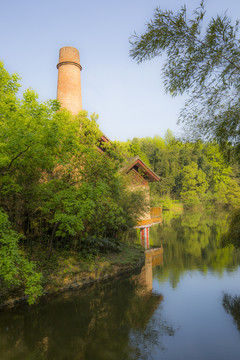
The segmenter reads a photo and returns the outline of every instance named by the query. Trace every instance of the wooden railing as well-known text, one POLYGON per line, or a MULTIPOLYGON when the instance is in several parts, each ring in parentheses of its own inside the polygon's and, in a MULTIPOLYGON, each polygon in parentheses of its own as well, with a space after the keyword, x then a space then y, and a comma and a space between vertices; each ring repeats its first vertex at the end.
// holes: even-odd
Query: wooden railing
POLYGON ((138 226, 141 227, 152 225, 156 223, 161 223, 162 221, 162 208, 160 207, 155 207, 150 209, 150 218, 143 219, 139 222, 138 226))
POLYGON ((162 215, 162 207, 153 207, 150 209, 151 219, 161 217, 162 215))

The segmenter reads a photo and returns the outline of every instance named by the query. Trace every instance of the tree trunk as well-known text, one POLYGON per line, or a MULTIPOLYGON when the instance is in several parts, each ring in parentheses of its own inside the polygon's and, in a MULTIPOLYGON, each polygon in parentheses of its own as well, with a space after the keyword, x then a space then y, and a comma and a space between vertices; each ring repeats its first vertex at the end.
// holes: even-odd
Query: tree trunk
POLYGON ((53 243, 54 241, 55 235, 57 228, 57 223, 55 223, 53 228, 51 237, 48 251, 48 260, 51 256, 53 247, 53 243))

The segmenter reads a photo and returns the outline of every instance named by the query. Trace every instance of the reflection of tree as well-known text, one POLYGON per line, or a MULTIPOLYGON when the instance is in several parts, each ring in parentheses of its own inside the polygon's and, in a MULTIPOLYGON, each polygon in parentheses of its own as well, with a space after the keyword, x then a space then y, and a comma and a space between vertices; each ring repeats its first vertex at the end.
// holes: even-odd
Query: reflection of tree
MULTIPOLYGON (((139 344, 131 343, 131 337, 134 332, 146 334, 153 340, 156 333, 160 335, 174 335, 174 330, 162 319, 160 303, 163 299, 162 295, 152 293, 151 291, 141 290, 142 286, 146 288, 146 284, 139 284, 138 279, 135 277, 124 279, 115 284, 102 284, 93 288, 64 294, 53 299, 49 303, 46 298, 41 304, 30 309, 24 307, 0 314, 1 318, 0 325, 0 348, 1 360, 10 359, 43 359, 47 360, 80 359, 132 359, 131 355, 140 351, 139 344), (159 319, 153 325, 152 318, 159 319)), ((162 338, 158 338, 159 343, 162 338)))
POLYGON ((220 248, 222 234, 227 231, 228 214, 223 212, 219 213, 204 210, 203 212, 185 212, 184 214, 172 219, 170 223, 164 223, 157 228, 152 227, 150 230, 150 241, 156 245, 162 241, 164 252, 164 266, 156 275, 160 280, 169 279, 173 287, 176 287, 181 276, 185 271, 199 269, 204 272, 211 269, 220 274, 226 269, 231 269, 238 266, 240 259, 240 252, 235 251, 233 247, 220 248))
POLYGON ((229 228, 227 232, 221 239, 222 245, 225 246, 231 244, 239 248, 240 246, 240 209, 236 209, 232 214, 230 214, 229 228))
POLYGON ((157 350, 164 350, 164 347, 160 340, 163 336, 175 336, 175 330, 170 326, 161 318, 161 314, 157 313, 151 319, 144 331, 140 331, 137 329, 133 329, 131 332, 131 342, 134 346, 133 355, 134 353, 133 359, 148 360, 152 358, 151 356, 154 352, 154 348, 157 348, 157 350))
POLYGON ((222 304, 223 302, 223 306, 227 313, 232 315, 233 318, 235 323, 236 323, 238 329, 240 332, 240 296, 232 296, 228 294, 224 294, 222 304))

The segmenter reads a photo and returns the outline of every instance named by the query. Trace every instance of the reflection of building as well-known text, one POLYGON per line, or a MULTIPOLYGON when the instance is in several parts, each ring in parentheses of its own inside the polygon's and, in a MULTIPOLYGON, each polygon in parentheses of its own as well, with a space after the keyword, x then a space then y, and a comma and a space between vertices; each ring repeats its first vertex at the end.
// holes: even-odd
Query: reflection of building
MULTIPOLYGON (((57 98, 61 104, 61 107, 66 109, 74 115, 78 114, 82 109, 81 84, 81 77, 80 73, 82 69, 80 62, 79 50, 68 46, 60 49, 59 54, 59 61, 57 65, 58 73, 57 98)), ((150 204, 150 197, 149 182, 161 180, 138 156, 128 160, 128 163, 124 170, 125 173, 129 179, 129 186, 132 187, 144 190, 149 204, 150 204)), ((99 151, 104 152, 104 143, 110 143, 110 140, 103 134, 100 140, 99 151)), ((149 210, 144 216, 144 219, 151 220, 151 214, 149 210)))
POLYGON ((145 264, 143 267, 139 276, 139 281, 142 286, 143 286, 143 292, 147 291, 147 292, 152 290, 152 271, 153 267, 160 265, 163 265, 163 248, 161 247, 162 248, 158 248, 147 250, 145 252, 145 264))

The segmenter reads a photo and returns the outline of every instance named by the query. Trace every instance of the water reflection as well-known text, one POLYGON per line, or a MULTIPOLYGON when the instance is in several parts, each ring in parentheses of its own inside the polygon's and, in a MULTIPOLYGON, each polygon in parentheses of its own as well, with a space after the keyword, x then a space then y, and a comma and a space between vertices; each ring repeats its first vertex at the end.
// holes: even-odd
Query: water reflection
POLYGON ((162 242, 164 249, 164 266, 158 273, 158 279, 162 281, 170 279, 172 286, 176 287, 179 282, 181 275, 187 271, 198 270, 204 273, 212 271, 221 276, 225 270, 230 271, 238 267, 240 260, 240 252, 235 250, 233 246, 221 248, 221 239, 223 234, 227 231, 228 223, 228 213, 214 213, 206 212, 198 213, 190 212, 171 219, 167 222, 163 222, 162 226, 151 227, 150 232, 150 244, 155 247, 162 242))
POLYGON ((145 360, 152 358, 152 350, 155 346, 159 349, 164 350, 164 346, 162 340, 163 336, 174 336, 176 331, 164 318, 163 320, 161 305, 164 296, 152 293, 153 289, 153 268, 163 266, 163 247, 146 250, 145 255, 145 264, 142 269, 140 274, 136 278, 137 283, 141 285, 140 290, 142 298, 152 295, 158 297, 158 303, 150 310, 152 314, 147 320, 143 328, 133 327, 129 333, 132 346, 134 349, 132 359, 140 359, 145 360))
POLYGON ((240 333, 240 296, 232 296, 228 294, 224 294, 222 302, 223 306, 227 313, 232 315, 234 321, 240 333))
MULTIPOLYGON (((165 360, 182 359, 206 360, 219 359, 238 359, 240 348, 239 336, 240 326, 240 297, 233 296, 239 288, 240 265, 240 253, 232 247, 220 248, 222 234, 227 230, 227 214, 205 213, 190 213, 171 218, 169 213, 162 225, 155 225, 150 228, 149 237, 150 244, 156 247, 163 243, 163 248, 147 250, 145 264, 142 271, 120 281, 102 284, 90 289, 66 293, 60 296, 42 301, 39 305, 31 308, 23 307, 13 310, 0 312, 0 348, 1 360, 45 359, 50 360, 102 359, 106 360, 151 359, 157 360, 162 356, 165 360), (226 321, 227 317, 225 311, 233 317, 238 329, 230 323, 226 321)), ((139 239, 140 231, 135 229, 138 234, 135 238, 139 239)))
POLYGON ((145 252, 145 264, 142 268, 140 275, 137 275, 136 278, 139 286, 141 287, 142 291, 151 291, 153 287, 153 268, 158 265, 163 265, 163 248, 161 247, 162 248, 158 248, 147 250, 145 252))
POLYGON ((152 266, 162 263, 162 252, 147 252, 146 264, 140 273, 134 275, 130 278, 124 279, 117 283, 103 284, 94 288, 73 292, 69 292, 51 299, 46 299, 40 304, 30 308, 23 306, 14 310, 0 312, 0 348, 1 360, 10 359, 92 359, 133 359, 140 350, 138 342, 131 342, 136 334, 147 334, 151 337, 150 321, 155 318, 158 322, 154 325, 155 333, 159 334, 158 342, 161 342, 161 335, 174 335, 174 330, 162 318, 160 305, 164 297, 158 293, 152 292, 152 266))

